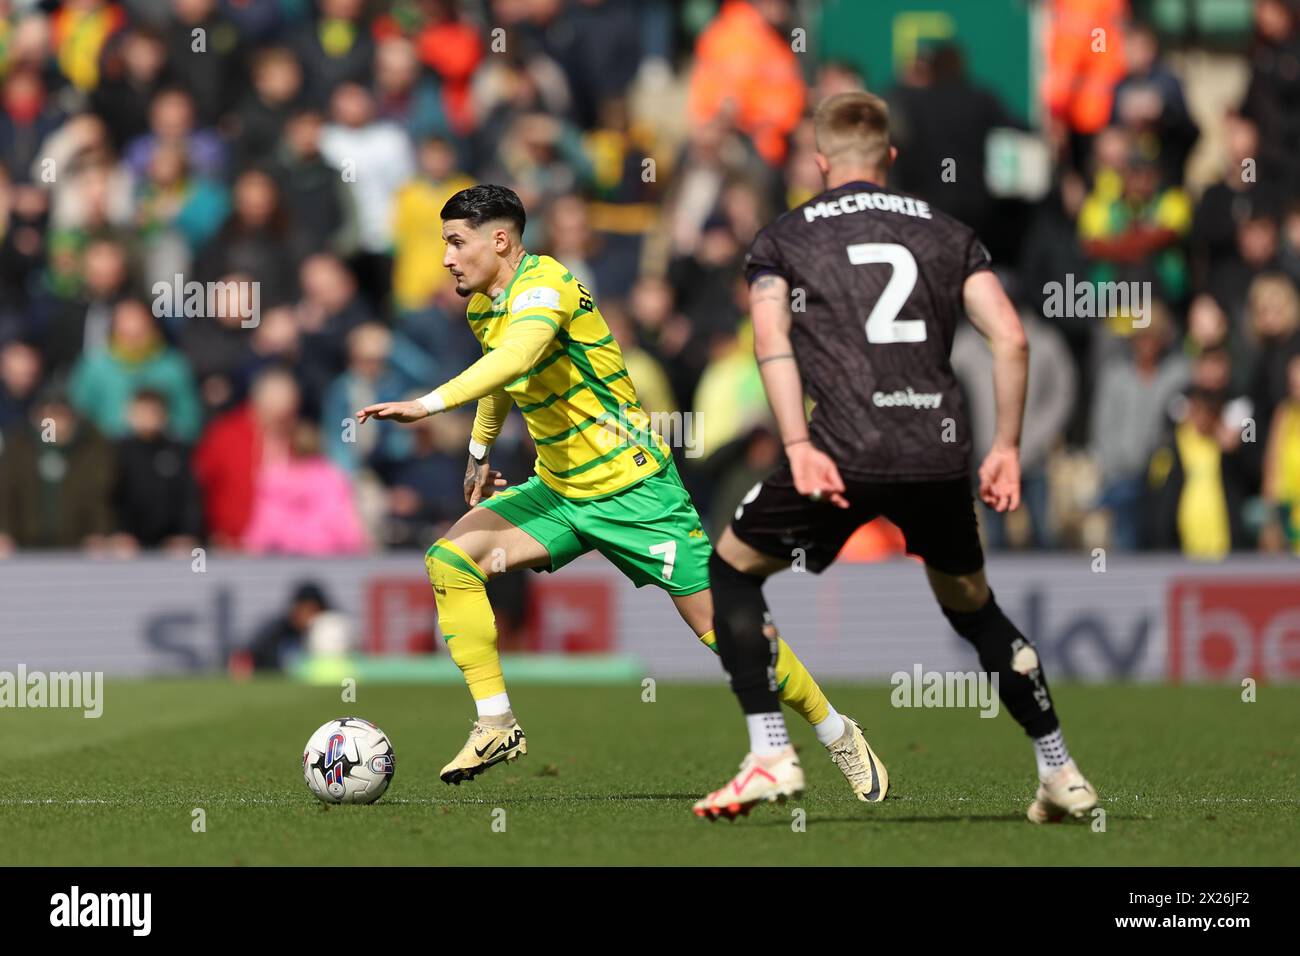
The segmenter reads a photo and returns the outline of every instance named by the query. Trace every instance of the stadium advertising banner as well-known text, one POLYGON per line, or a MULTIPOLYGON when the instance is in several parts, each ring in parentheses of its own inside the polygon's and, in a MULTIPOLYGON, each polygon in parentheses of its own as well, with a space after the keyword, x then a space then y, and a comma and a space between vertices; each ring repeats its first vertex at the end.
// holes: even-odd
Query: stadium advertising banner
POLYGON ((1269 575, 1249 578, 1207 575, 1177 577, 1168 586, 1169 674, 1176 681, 1212 681, 1233 679, 1238 675, 1261 675, 1270 680, 1300 680, 1300 589, 1294 576, 1269 575))
MULTIPOLYGON (((357 560, 259 559, 213 555, 199 572, 189 560, 155 557, 120 563, 69 557, 30 558, 5 563, 0 668, 101 670, 111 676, 218 672, 264 623, 284 613, 293 590, 305 580, 317 584, 347 624, 349 646, 364 654, 446 656, 436 629, 436 612, 420 557, 416 554, 357 560)), ((989 564, 999 603, 1032 643, 1057 681, 1300 681, 1300 576, 1281 563, 1241 559, 1210 566, 1175 560, 1111 561, 1106 572, 1093 571, 1084 557, 1003 558, 989 564)), ((906 560, 881 564, 836 566, 820 576, 791 573, 773 578, 768 601, 786 636, 813 672, 844 679, 886 680, 898 671, 968 669, 976 662, 973 650, 953 633, 935 606, 918 565, 906 560)), ((527 611, 508 651, 559 655, 618 654, 635 661, 642 674, 662 678, 719 680, 718 660, 702 649, 660 591, 635 588, 601 559, 590 556, 555 575, 529 574, 527 611)))

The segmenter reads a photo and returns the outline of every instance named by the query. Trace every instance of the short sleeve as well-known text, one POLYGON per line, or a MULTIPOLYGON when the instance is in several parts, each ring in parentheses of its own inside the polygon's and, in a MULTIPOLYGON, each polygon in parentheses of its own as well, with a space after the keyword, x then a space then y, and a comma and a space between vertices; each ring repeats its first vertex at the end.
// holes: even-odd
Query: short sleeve
POLYGON ((966 253, 963 277, 968 277, 978 272, 992 269, 992 261, 990 253, 976 235, 972 232, 969 236, 966 253))
POLYGON ((790 282, 791 278, 769 230, 765 228, 757 234, 745 259, 744 270, 746 281, 752 284, 756 279, 765 274, 773 274, 783 278, 790 282))

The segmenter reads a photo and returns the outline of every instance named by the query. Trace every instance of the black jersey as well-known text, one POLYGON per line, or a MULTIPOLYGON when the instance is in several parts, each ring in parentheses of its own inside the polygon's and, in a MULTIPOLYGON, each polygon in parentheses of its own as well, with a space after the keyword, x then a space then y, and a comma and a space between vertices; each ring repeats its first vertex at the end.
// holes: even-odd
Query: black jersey
POLYGON ((988 253, 971 229, 918 199, 863 182, 853 182, 827 191, 780 216, 757 235, 746 262, 746 275, 751 283, 767 272, 783 277, 791 286, 792 342, 805 389, 815 403, 809 428, 815 444, 830 455, 844 475, 877 480, 937 480, 969 475, 970 431, 949 357, 957 321, 963 314, 963 286, 968 275, 991 266, 988 253))

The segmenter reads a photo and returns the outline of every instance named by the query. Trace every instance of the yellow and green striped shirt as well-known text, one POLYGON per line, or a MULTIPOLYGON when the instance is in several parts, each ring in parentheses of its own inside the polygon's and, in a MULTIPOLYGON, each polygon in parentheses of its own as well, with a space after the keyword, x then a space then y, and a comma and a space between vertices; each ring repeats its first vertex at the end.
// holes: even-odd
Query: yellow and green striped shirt
POLYGON ((523 322, 545 323, 554 329, 554 338, 530 369, 505 385, 504 390, 519 408, 537 448, 536 474, 552 489, 566 498, 594 498, 612 495, 659 471, 671 457, 667 444, 651 428, 649 417, 640 405, 620 349, 588 291, 563 265, 548 256, 525 255, 507 287, 494 299, 477 292, 468 303, 467 318, 486 355, 501 343, 510 327, 523 322))

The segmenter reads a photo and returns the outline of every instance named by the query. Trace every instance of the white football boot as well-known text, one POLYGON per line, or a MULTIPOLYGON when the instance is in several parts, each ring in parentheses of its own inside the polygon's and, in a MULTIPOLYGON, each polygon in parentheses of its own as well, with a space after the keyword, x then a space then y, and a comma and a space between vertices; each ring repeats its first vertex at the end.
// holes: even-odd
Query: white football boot
POLYGON ((732 819, 740 815, 747 815, 754 806, 762 802, 776 802, 801 796, 805 785, 804 774, 793 746, 787 746, 775 754, 759 756, 749 752, 741 764, 739 773, 725 785, 694 804, 693 810, 697 816, 711 820, 721 817, 732 819))
POLYGON ((885 800, 889 787, 889 776, 884 764, 871 748, 857 722, 848 716, 843 716, 846 731, 840 738, 827 746, 830 756, 848 782, 856 797, 861 801, 877 803, 885 800))
POLYGON ((441 770, 440 777, 445 783, 458 785, 463 781, 469 781, 491 767, 503 762, 513 762, 527 753, 527 745, 525 735, 518 723, 512 716, 498 718, 481 718, 475 722, 467 741, 455 758, 441 770))
POLYGON ((1034 800, 1028 808, 1027 816, 1030 821, 1037 824, 1059 820, 1067 815, 1080 819, 1097 805, 1098 797, 1096 790, 1082 775, 1072 759, 1041 781, 1034 800))

